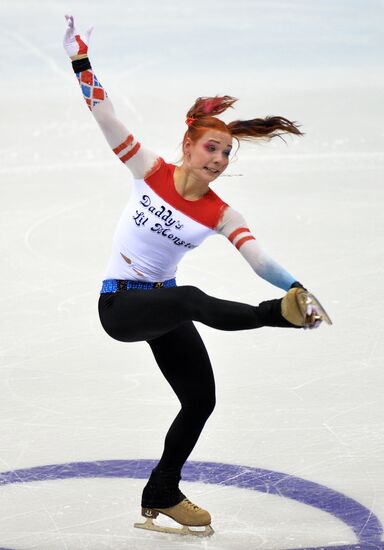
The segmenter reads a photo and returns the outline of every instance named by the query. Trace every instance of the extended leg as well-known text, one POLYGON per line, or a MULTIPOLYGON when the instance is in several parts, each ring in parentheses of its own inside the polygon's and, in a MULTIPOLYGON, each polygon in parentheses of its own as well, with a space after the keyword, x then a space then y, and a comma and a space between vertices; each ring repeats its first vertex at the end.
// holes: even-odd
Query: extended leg
POLYGON ((148 290, 135 290, 101 295, 99 305, 100 317, 104 328, 109 335, 118 340, 129 342, 154 339, 174 329, 187 321, 198 321, 216 329, 232 331, 270 326, 293 327, 281 314, 281 299, 276 299, 263 302, 257 306, 248 305, 243 303, 215 298, 192 286, 182 286, 180 287, 148 290))

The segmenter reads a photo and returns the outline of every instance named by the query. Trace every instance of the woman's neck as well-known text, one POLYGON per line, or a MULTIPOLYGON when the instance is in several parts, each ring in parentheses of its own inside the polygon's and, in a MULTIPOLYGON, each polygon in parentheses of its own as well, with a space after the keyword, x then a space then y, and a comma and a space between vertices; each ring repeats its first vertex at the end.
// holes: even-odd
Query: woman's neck
POLYGON ((181 167, 176 166, 174 173, 174 182, 176 190, 182 197, 188 200, 197 200, 201 198, 208 192, 209 188, 208 183, 200 180, 190 171, 190 169, 183 164, 181 167))

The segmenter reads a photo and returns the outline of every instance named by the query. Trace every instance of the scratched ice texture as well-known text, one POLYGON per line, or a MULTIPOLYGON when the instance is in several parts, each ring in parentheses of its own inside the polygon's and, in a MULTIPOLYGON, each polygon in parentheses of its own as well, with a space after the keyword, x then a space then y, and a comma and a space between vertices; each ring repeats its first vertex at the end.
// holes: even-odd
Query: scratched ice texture
MULTIPOLYGON (((351 548, 382 548, 382 524, 384 520, 383 293, 383 191, 384 171, 383 88, 383 2, 378 0, 268 0, 196 0, 192 2, 99 0, 3 0, 1 7, 0 260, 1 264, 0 489, 0 547, 9 550, 147 550, 152 549, 267 550, 351 548), (322 300, 335 324, 307 332, 272 329, 224 333, 199 325, 216 373, 218 404, 185 470, 182 487, 189 498, 212 512, 215 535, 208 540, 146 532, 132 528, 140 518, 140 495, 150 463, 159 457, 167 428, 179 405, 157 368, 146 343, 122 344, 108 338, 97 321, 97 298, 115 224, 131 190, 131 175, 112 153, 84 103, 62 44, 66 13, 74 13, 79 31, 94 25, 90 54, 94 70, 110 95, 119 116, 141 141, 173 163, 179 159, 186 112, 198 95, 227 94, 240 98, 235 110, 223 114, 225 121, 277 114, 299 121, 306 136, 256 145, 242 143, 226 173, 211 187, 243 215, 262 246, 322 300)), ((227 240, 215 236, 187 256, 178 271, 178 284, 192 284, 215 296, 253 303, 283 295, 281 291, 257 277, 227 240)))

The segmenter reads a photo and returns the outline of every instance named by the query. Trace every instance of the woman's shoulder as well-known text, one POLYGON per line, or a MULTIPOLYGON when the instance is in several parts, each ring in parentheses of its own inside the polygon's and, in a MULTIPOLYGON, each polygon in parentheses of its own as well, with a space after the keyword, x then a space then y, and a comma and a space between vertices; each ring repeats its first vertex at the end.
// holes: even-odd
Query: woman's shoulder
POLYGON ((153 177, 163 177, 168 175, 172 175, 175 169, 175 165, 166 162, 163 158, 159 156, 154 162, 150 169, 147 172, 144 177, 144 180, 147 181, 153 179, 153 177))

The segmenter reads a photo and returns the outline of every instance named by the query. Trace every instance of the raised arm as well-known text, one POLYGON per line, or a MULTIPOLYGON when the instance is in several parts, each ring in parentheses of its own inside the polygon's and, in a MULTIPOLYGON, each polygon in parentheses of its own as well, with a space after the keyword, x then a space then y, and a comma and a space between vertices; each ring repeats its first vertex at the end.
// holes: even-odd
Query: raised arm
POLYGON ((296 279, 296 278, 270 257, 263 251, 255 238, 250 231, 244 218, 241 214, 230 207, 227 207, 217 228, 218 233, 224 235, 235 246, 257 274, 258 275, 275 286, 283 289, 287 291, 293 286, 302 286, 296 279))
POLYGON ((149 173, 156 164, 159 156, 141 145, 132 134, 116 116, 113 106, 105 90, 94 73, 88 55, 88 46, 92 29, 91 27, 82 37, 76 32, 73 16, 66 16, 68 24, 64 38, 64 47, 72 61, 73 68, 81 88, 84 99, 113 151, 118 157, 131 171, 134 177, 140 179, 149 173))

